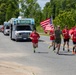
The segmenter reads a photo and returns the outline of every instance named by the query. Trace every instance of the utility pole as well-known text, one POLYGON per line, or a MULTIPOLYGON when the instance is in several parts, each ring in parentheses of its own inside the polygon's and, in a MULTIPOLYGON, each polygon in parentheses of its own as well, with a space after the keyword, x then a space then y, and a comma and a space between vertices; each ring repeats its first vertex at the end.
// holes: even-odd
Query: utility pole
POLYGON ((22 7, 21 6, 21 0, 19 0, 19 8, 20 10, 19 15, 20 17, 24 17, 24 13, 21 12, 22 7))

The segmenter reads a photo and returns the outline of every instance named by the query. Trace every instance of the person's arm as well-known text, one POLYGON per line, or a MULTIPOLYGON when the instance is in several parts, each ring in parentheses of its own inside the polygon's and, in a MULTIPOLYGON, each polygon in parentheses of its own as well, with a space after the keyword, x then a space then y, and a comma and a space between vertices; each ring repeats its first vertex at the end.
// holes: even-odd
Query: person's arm
POLYGON ((64 38, 63 30, 62 32, 61 30, 61 35, 59 36, 62 36, 64 38))
POLYGON ((62 35, 64 38, 64 31, 62 29, 62 35))
POLYGON ((39 40, 40 36, 38 33, 38 38, 39 40))
POLYGON ((54 31, 55 35, 55 40, 56 38, 56 30, 54 31))
POLYGON ((32 40, 33 39, 32 36, 32 32, 30 35, 30 39, 32 40))
POLYGON ((73 38, 73 31, 70 35, 71 39, 73 38))

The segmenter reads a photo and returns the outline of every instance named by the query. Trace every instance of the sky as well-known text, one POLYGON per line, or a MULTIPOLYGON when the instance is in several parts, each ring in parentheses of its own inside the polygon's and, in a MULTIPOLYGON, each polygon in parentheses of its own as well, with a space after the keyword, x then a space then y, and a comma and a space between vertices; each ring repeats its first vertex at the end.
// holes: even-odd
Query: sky
POLYGON ((44 6, 45 6, 46 2, 50 2, 50 0, 37 0, 42 10, 44 6))

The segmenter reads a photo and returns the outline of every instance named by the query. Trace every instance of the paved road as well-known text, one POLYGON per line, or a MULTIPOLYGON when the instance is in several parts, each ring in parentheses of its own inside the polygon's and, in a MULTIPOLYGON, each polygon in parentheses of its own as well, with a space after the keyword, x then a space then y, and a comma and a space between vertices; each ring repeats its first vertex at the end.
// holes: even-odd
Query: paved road
POLYGON ((32 43, 27 41, 23 42, 19 42, 11 41, 9 37, 10 36, 4 36, 1 32, 0 34, 0 61, 4 61, 9 63, 13 63, 20 64, 21 67, 21 65, 28 68, 29 68, 30 71, 33 72, 33 75, 75 75, 76 73, 76 55, 73 55, 71 51, 72 51, 72 43, 70 40, 70 51, 68 54, 67 50, 63 52, 62 50, 62 46, 61 45, 60 55, 57 55, 55 50, 55 52, 52 51, 52 48, 48 49, 48 46, 50 42, 49 41, 49 37, 47 36, 41 36, 39 43, 39 47, 36 52, 37 53, 33 53, 32 47, 32 43))

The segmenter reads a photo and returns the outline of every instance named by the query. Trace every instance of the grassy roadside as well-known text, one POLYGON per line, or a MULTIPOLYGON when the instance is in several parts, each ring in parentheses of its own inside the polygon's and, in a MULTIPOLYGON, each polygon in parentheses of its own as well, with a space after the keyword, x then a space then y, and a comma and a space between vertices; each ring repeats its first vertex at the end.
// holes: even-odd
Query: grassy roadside
POLYGON ((38 33, 41 35, 49 36, 49 34, 46 34, 42 28, 41 26, 37 26, 36 28, 38 33))

